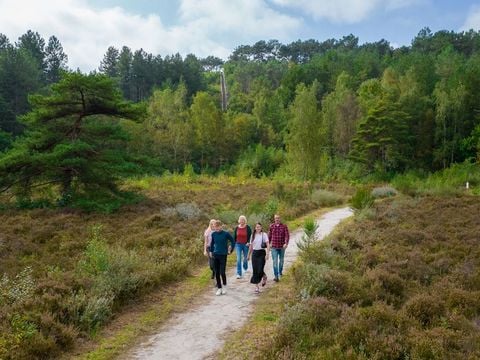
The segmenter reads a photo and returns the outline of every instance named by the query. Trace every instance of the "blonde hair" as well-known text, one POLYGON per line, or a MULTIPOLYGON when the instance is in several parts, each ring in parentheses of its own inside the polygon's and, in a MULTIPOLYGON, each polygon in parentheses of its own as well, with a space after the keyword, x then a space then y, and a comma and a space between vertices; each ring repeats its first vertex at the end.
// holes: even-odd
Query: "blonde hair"
POLYGON ((245 222, 246 223, 247 223, 247 219, 246 216, 242 215, 240 215, 238 221, 239 223, 242 218, 245 222))
POLYGON ((209 225, 211 228, 214 224, 215 226, 215 222, 218 220, 214 219, 212 219, 209 221, 209 225))

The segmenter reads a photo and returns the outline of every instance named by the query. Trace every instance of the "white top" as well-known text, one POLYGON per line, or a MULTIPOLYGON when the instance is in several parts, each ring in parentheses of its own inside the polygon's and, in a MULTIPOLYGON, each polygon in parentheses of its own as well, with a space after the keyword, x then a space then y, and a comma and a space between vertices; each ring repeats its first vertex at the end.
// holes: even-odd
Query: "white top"
POLYGON ((262 235, 263 237, 263 241, 266 243, 270 242, 269 241, 267 233, 263 232, 262 232, 259 234, 255 232, 254 234, 254 238, 252 242, 253 250, 260 250, 265 249, 261 247, 262 241, 262 235))
POLYGON ((213 231, 209 228, 211 227, 207 227, 207 228, 204 233, 204 238, 205 238, 207 242, 207 246, 210 246, 212 238, 212 233, 213 231))

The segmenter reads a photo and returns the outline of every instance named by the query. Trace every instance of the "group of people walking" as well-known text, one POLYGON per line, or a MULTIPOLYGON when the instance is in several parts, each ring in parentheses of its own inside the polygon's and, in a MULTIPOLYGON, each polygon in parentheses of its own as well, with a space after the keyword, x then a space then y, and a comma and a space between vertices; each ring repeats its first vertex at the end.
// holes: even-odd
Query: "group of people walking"
POLYGON ((226 274, 226 267, 227 257, 235 248, 237 261, 237 279, 242 278, 244 273, 248 272, 248 261, 252 262, 252 275, 250 279, 250 283, 254 284, 256 293, 260 293, 260 285, 265 287, 267 280, 267 276, 264 270, 265 264, 271 254, 273 262, 274 281, 278 282, 283 273, 284 255, 289 242, 289 231, 287 225, 282 223, 279 214, 274 214, 274 221, 269 227, 267 232, 264 231, 261 223, 256 223, 253 230, 248 224, 245 216, 241 215, 238 220, 238 224, 233 231, 233 236, 227 231, 223 230, 223 225, 221 221, 212 219, 204 233, 204 253, 209 259, 209 264, 212 271, 212 279, 216 278, 216 284, 217 288, 216 295, 226 294, 226 287, 227 283, 226 274))

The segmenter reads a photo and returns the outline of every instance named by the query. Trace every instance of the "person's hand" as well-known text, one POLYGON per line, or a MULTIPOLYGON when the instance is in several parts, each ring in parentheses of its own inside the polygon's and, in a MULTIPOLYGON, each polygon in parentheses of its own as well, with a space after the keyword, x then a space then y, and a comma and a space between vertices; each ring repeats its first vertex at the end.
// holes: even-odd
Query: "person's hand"
POLYGON ((213 257, 213 253, 211 252, 209 253, 210 257, 213 257))
POLYGON ((208 254, 206 250, 204 250, 204 256, 208 256, 208 254))
POLYGON ((286 249, 288 245, 288 244, 285 243, 283 246, 283 249, 286 249))
POLYGON ((229 244, 228 248, 228 252, 231 253, 232 253, 232 248, 229 244))

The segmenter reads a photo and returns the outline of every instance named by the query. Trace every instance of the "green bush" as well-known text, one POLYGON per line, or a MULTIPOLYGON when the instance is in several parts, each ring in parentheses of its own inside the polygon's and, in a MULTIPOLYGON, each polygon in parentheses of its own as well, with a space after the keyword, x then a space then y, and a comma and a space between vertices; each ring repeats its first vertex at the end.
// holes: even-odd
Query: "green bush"
POLYGON ((58 200, 58 206, 70 206, 73 208, 79 209, 88 213, 96 213, 111 214, 117 212, 122 206, 137 203, 144 198, 140 195, 132 192, 121 192, 117 191, 109 193, 102 191, 90 190, 92 191, 75 194, 68 199, 62 198, 58 200))
POLYGON ((480 186, 480 165, 466 161, 460 164, 454 164, 448 168, 432 174, 426 174, 414 172, 410 172, 395 176, 391 182, 393 186, 403 193, 413 196, 418 195, 457 196, 464 194, 467 190, 465 188, 467 180, 469 182, 470 190, 474 194, 480 186))
POLYGON ((359 188, 356 192, 352 197, 350 202, 352 206, 355 210, 360 210, 368 208, 370 208, 374 203, 375 198, 371 195, 371 193, 368 189, 364 188, 359 188))
POLYGON ((250 173, 256 177, 269 176, 274 173, 285 160, 285 154, 283 150, 272 147, 265 147, 261 143, 245 151, 240 157, 236 166, 240 171, 247 169, 252 172, 250 173))

